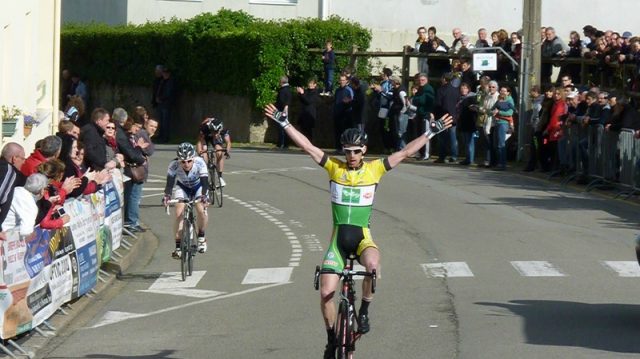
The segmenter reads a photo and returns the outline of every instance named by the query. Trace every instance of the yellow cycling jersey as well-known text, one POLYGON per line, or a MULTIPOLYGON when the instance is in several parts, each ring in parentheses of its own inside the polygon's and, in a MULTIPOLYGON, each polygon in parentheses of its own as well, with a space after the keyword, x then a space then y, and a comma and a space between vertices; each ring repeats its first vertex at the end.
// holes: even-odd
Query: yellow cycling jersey
POLYGON ((346 163, 336 158, 325 156, 320 164, 328 172, 330 179, 330 187, 333 219, 334 225, 347 224, 355 225, 368 228, 376 189, 381 177, 391 169, 387 159, 379 159, 364 163, 359 169, 349 169, 346 163))

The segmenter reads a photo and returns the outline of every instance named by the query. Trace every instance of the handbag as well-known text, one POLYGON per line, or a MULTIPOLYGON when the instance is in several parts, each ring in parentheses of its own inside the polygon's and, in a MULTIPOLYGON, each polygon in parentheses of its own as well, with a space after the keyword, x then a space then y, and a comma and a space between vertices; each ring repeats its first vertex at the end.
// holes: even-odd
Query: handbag
POLYGON ((378 118, 384 119, 387 118, 389 110, 388 108, 382 107, 381 107, 378 112, 378 118))
POLYGON ((144 165, 140 165, 132 164, 127 163, 125 169, 125 175, 129 176, 133 182, 137 183, 141 183, 144 182, 145 178, 145 169, 144 165))

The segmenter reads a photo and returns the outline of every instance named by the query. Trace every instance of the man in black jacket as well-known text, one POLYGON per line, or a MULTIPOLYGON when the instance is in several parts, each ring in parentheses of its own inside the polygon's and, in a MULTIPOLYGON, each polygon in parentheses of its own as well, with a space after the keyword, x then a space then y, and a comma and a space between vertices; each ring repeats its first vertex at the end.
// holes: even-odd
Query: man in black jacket
POLYGON ((85 162, 88 168, 90 168, 95 171, 99 171, 103 169, 112 169, 116 167, 116 161, 107 161, 106 145, 106 141, 103 136, 106 127, 110 122, 110 114, 103 108, 96 108, 92 113, 91 118, 91 122, 82 127, 79 139, 84 144, 85 152, 85 162))
MULTIPOLYGON (((8 213, 13 197, 14 188, 20 186, 24 186, 26 178, 21 172, 20 169, 25 160, 25 152, 23 147, 16 143, 10 142, 3 147, 0 160, 0 225, 4 221, 8 213)), ((3 232, 0 232, 0 239, 6 239, 3 232)))
POLYGON ((116 125, 116 140, 118 149, 123 156, 125 163, 138 165, 142 165, 146 161, 141 149, 136 148, 130 138, 130 135, 124 130, 123 126, 128 117, 128 113, 122 108, 115 108, 111 117, 116 125))
POLYGON ((298 86, 296 90, 299 96, 299 98, 302 104, 302 110, 299 116, 298 121, 302 133, 312 142, 312 134, 317 114, 317 105, 319 101, 319 96, 317 88, 317 83, 315 79, 309 79, 306 90, 298 86))
MULTIPOLYGON (((292 95, 287 76, 281 76, 279 86, 277 97, 275 105, 278 109, 280 111, 288 114, 289 107, 291 103, 291 99, 292 95)), ((287 138, 286 133, 279 127, 278 140, 278 147, 281 149, 288 147, 287 138)))
POLYGON ((445 73, 442 77, 442 86, 437 90, 436 105, 436 118, 447 113, 452 115, 454 120, 452 127, 442 132, 438 137, 439 157, 436 163, 444 163, 447 152, 447 146, 449 146, 451 156, 448 162, 453 163, 457 162, 458 152, 458 147, 456 133, 457 103, 460 97, 459 90, 458 88, 454 87, 452 83, 453 77, 452 73, 445 73))

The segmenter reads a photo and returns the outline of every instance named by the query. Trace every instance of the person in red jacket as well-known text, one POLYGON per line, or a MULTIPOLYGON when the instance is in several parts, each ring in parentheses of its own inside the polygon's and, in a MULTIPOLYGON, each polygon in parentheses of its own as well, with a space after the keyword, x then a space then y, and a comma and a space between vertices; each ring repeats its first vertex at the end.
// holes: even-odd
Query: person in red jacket
POLYGON ((565 94, 564 90, 560 88, 555 88, 553 98, 554 101, 551 110, 549 122, 543 132, 544 146, 546 146, 546 151, 551 161, 552 168, 556 167, 558 162, 557 153, 558 140, 563 137, 563 132, 562 128, 563 122, 563 116, 567 114, 568 110, 565 100, 565 94))
POLYGON ((38 165, 51 159, 57 158, 60 152, 62 141, 58 136, 50 135, 41 140, 35 151, 26 159, 20 170, 27 177, 34 173, 38 173, 37 169, 38 165))

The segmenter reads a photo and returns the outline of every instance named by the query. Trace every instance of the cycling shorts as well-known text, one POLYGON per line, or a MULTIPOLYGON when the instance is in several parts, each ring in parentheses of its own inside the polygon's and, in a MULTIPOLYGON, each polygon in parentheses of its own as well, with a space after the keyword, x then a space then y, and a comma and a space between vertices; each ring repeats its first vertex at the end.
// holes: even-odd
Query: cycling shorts
POLYGON ((337 272, 342 272, 349 256, 354 254, 356 260, 359 260, 361 254, 367 248, 378 248, 371 237, 369 228, 345 224, 334 226, 331 243, 324 257, 322 267, 324 269, 331 269, 337 272))
POLYGON ((178 184, 175 189, 175 194, 174 198, 179 199, 188 199, 190 200, 198 198, 202 195, 202 187, 199 183, 195 188, 190 188, 185 186, 178 182, 178 184))

